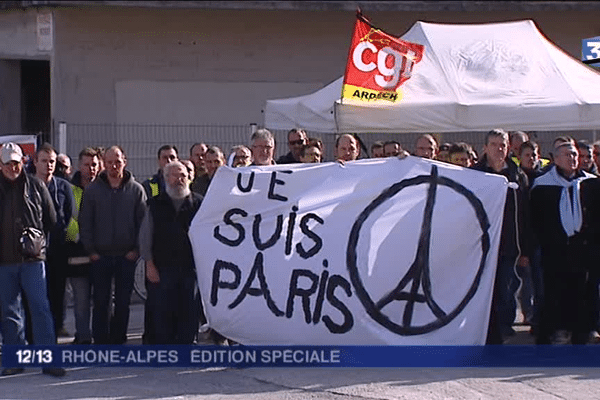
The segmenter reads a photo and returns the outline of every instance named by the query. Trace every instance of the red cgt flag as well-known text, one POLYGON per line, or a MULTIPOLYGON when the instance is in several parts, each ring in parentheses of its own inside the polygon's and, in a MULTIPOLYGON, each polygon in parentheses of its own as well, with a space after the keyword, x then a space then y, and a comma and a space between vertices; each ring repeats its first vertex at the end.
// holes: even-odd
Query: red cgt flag
POLYGON ((358 11, 344 79, 342 98, 363 101, 373 101, 382 100, 394 102, 398 101, 402 98, 399 86, 411 77, 413 66, 423 58, 424 46, 396 38, 372 26, 364 16, 358 11))

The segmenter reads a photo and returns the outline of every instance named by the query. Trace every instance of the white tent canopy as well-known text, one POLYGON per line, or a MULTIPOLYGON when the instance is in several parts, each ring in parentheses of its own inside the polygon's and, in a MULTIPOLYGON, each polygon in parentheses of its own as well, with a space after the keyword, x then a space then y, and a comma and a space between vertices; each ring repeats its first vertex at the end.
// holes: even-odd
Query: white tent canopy
POLYGON ((303 96, 283 99, 271 100, 267 100, 265 110, 265 126, 270 129, 277 129, 288 130, 294 128, 302 128, 311 131, 330 133, 337 132, 334 117, 334 104, 341 94, 343 78, 341 78, 311 94, 303 96))
POLYGON ((288 129, 299 127, 320 132, 381 132, 385 133, 485 131, 495 127, 509 130, 544 131, 600 129, 600 74, 567 54, 543 36, 531 20, 522 21, 490 24, 456 25, 417 22, 401 39, 425 45, 425 53, 421 62, 415 65, 411 78, 400 87, 403 98, 395 104, 342 102, 340 98, 343 77, 312 94, 294 98, 267 101, 265 112, 265 126, 274 129, 288 129))

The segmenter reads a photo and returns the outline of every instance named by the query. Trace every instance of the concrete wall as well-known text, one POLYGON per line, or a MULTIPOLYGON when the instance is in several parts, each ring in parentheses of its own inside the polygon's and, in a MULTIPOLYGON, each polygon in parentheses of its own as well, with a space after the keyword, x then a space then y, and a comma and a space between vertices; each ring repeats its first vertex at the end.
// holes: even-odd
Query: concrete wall
MULTIPOLYGON (((197 113, 183 113, 186 120, 174 121, 175 113, 167 111, 162 114, 170 119, 162 122, 199 123, 240 123, 261 122, 261 110, 266 99, 308 93, 321 87, 343 72, 343 62, 332 63, 337 58, 327 54, 327 49, 335 46, 335 41, 326 38, 329 29, 324 18, 316 24, 304 24, 303 30, 293 26, 294 13, 283 17, 277 13, 251 11, 159 10, 106 8, 108 9, 62 10, 56 13, 56 46, 55 81, 63 95, 54 106, 55 119, 77 122, 144 122, 140 105, 130 104, 137 98, 146 97, 139 101, 148 102, 148 96, 156 98, 158 102, 149 109, 161 108, 161 104, 171 101, 170 108, 177 108, 178 102, 185 108, 196 102, 197 113), (227 84, 223 92, 215 92, 218 83, 227 84), (317 60, 324 55, 331 60, 317 60)), ((338 56, 345 57, 346 49, 335 49, 338 56)), ((145 117, 153 119, 153 113, 147 112, 145 117)))
POLYGON ((0 93, 0 135, 21 133, 22 129, 21 118, 21 76, 20 59, 47 60, 51 58, 51 51, 42 51, 38 50, 37 31, 37 10, 30 9, 28 10, 3 10, 0 14, 0 85, 2 89, 0 93))
MULTIPOLYGON (((302 95, 325 85, 343 74, 354 17, 353 13, 330 11, 301 11, 141 9, 112 7, 92 8, 55 9, 55 38, 56 59, 53 65, 54 100, 53 113, 55 120, 78 122, 155 122, 158 114, 167 123, 256 123, 266 99, 302 95)), ((598 35, 598 13, 563 12, 512 13, 508 12, 480 13, 456 13, 374 12, 371 17, 380 27, 400 36, 417 20, 437 22, 491 22, 532 18, 551 40, 574 56, 579 58, 582 38, 598 35)))
POLYGON ((262 124, 263 120, 260 106, 266 99, 284 97, 289 93, 311 93, 322 86, 318 83, 274 82, 233 82, 211 81, 204 82, 190 81, 148 81, 128 80, 115 83, 117 122, 121 123, 203 124, 246 124, 253 123, 262 124))
POLYGON ((33 9, 21 10, 12 9, 0 11, 0 59, 49 59, 51 52, 38 50, 37 33, 37 19, 38 11, 33 9))
MULTIPOLYGON (((158 115, 168 123, 240 123, 261 122, 261 110, 266 99, 302 95, 325 85, 343 74, 354 15, 346 11, 322 11, 163 9, 111 7, 90 7, 86 8, 54 8, 55 58, 52 62, 53 119, 74 122, 155 122, 158 115), (220 83, 227 83, 226 91, 215 91, 220 83), (193 113, 190 104, 197 104, 193 113), (189 111, 176 112, 181 107, 189 111)), ((551 40, 575 57, 580 55, 582 38, 600 35, 599 12, 553 11, 528 13, 527 12, 373 12, 369 15, 377 25, 393 34, 401 35, 417 20, 451 23, 491 22, 532 18, 551 40)), ((0 15, 0 59, 50 59, 52 53, 37 50, 36 9, 21 10, 1 10, 0 15)))
POLYGON ((0 92, 0 135, 16 134, 21 133, 21 116, 20 71, 20 62, 17 60, 0 60, 0 88, 3 88, 0 92))
MULTIPOLYGON (((298 96, 312 92, 343 75, 355 16, 353 12, 330 8, 320 11, 237 9, 175 9, 118 7, 110 6, 51 8, 54 15, 54 52, 37 51, 36 22, 37 10, 0 10, 0 59, 41 58, 51 59, 52 91, 52 116, 54 121, 65 121, 72 124, 100 123, 227 124, 245 126, 253 122, 263 124, 262 111, 266 99, 298 96)), ((533 19, 547 37, 576 58, 580 57, 581 39, 600 35, 600 12, 596 10, 575 11, 570 9, 553 11, 423 12, 399 11, 373 11, 368 14, 376 25, 399 37, 418 20, 446 23, 478 23, 533 19)), ((116 129, 103 131, 99 128, 96 142, 113 143, 123 139, 116 129)), ((219 133, 197 139, 219 144, 219 133)), ((151 140, 177 142, 178 137, 163 137, 159 133, 151 140)), ((149 137, 136 134, 129 142, 148 142, 149 137)), ((80 149, 69 148, 69 152, 73 157, 80 149)), ((6 71, 0 82, 10 80, 6 71)))

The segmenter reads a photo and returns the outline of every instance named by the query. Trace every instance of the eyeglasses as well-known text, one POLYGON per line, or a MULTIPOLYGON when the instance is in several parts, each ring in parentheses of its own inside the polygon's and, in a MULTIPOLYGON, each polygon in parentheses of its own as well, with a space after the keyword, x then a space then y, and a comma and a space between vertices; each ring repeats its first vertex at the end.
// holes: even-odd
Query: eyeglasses
POLYGON ((294 141, 289 141, 289 144, 292 145, 301 145, 305 144, 305 140, 303 139, 299 139, 294 141))

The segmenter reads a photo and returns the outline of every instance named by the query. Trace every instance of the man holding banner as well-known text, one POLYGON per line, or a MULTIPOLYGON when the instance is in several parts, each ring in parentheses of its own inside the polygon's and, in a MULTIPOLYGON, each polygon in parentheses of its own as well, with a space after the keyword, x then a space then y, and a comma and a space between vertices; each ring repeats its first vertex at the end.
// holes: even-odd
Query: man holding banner
POLYGON ((578 170, 577 147, 572 139, 564 137, 554 142, 554 164, 547 172, 535 179, 531 194, 533 228, 541 245, 544 297, 540 318, 539 332, 536 343, 541 344, 551 344, 554 332, 560 332, 560 341, 568 341, 568 334, 572 344, 583 344, 587 343, 590 332, 597 329, 598 313, 598 246, 600 219, 600 183, 594 175, 578 170))
POLYGON ((528 239, 530 235, 528 228, 528 182, 527 177, 519 167, 508 157, 509 141, 508 133, 500 129, 494 129, 487 134, 486 143, 484 147, 484 155, 479 163, 474 166, 475 170, 502 175, 517 186, 508 190, 504 212, 501 239, 492 306, 488 339, 488 344, 501 344, 504 339, 515 334, 512 326, 516 316, 516 305, 515 294, 519 286, 519 282, 515 270, 517 264, 525 267, 529 266, 529 254, 528 239))

